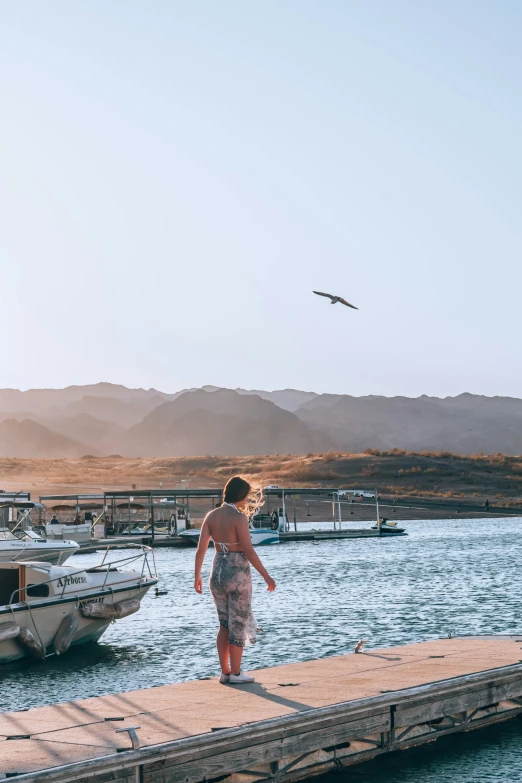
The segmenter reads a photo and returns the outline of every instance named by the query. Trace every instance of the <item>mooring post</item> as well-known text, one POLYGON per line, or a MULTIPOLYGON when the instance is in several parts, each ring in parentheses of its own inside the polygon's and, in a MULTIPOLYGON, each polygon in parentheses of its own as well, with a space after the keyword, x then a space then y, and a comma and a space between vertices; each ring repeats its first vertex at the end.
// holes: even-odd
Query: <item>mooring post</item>
POLYGON ((396 705, 390 705, 390 728, 388 734, 388 749, 393 749, 395 742, 395 717, 396 705))

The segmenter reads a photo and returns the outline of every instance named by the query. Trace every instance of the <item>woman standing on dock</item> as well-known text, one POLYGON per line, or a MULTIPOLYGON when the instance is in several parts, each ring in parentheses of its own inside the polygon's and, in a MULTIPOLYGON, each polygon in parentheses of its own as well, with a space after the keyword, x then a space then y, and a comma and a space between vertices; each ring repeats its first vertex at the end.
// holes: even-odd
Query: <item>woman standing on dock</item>
POLYGON ((253 503, 249 502, 250 484, 241 477, 237 476, 230 479, 225 486, 223 504, 207 514, 202 527, 195 559, 195 591, 201 594, 203 590, 201 572, 203 562, 210 540, 214 541, 215 551, 209 585, 216 607, 220 625, 217 637, 217 648, 221 669, 220 683, 252 683, 256 679, 241 672, 241 661, 244 647, 256 643, 256 621, 251 608, 252 586, 250 564, 259 572, 266 582, 268 591, 275 591, 276 583, 267 572, 252 545, 249 527, 249 518, 253 503))

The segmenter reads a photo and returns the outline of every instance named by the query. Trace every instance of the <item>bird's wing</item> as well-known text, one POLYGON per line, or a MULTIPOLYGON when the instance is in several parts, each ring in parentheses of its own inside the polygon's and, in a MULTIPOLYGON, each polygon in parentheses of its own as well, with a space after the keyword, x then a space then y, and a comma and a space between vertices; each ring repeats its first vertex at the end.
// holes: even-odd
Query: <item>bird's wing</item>
POLYGON ((339 298, 339 302, 353 309, 358 309, 356 310, 360 309, 351 304, 344 299, 343 298, 339 298))
POLYGON ((325 293, 317 291, 313 291, 313 293, 318 295, 332 299, 334 298, 333 296, 327 293, 325 293))

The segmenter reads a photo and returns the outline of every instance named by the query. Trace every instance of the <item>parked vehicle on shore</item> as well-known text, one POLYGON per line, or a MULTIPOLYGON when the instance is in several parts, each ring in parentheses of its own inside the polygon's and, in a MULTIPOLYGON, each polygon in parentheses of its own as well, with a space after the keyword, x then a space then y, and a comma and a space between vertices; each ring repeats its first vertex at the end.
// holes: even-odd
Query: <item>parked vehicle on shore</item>
POLYGON ((340 496, 346 496, 348 495, 365 499, 375 499, 376 497, 375 493, 370 491, 362 490, 337 490, 336 493, 340 496))

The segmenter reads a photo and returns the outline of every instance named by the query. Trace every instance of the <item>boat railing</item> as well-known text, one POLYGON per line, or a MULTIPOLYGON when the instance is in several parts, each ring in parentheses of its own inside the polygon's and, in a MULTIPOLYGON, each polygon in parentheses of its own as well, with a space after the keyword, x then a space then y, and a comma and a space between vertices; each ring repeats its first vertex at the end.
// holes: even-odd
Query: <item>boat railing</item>
POLYGON ((31 509, 26 509, 22 515, 10 532, 14 535, 13 536, 21 540, 25 536, 27 532, 22 525, 30 518, 31 509), (20 528, 18 533, 14 532, 20 528))
MULTIPOLYGON (((63 581, 62 591, 60 597, 63 599, 67 585, 67 578, 94 571, 101 569, 106 569, 105 578, 102 585, 96 586, 90 585, 83 587, 78 587, 77 593, 91 591, 96 587, 99 589, 111 589, 113 585, 107 585, 107 581, 111 567, 118 565, 129 564, 142 558, 142 567, 139 579, 140 583, 145 579, 145 567, 147 567, 149 578, 153 579, 157 578, 154 555, 152 548, 145 545, 137 545, 129 544, 128 547, 120 546, 119 549, 124 548, 134 549, 139 548, 140 552, 121 559, 105 562, 106 557, 110 548, 108 547, 101 564, 90 567, 85 567, 81 568, 77 571, 69 572, 38 583, 38 585, 49 585, 55 582, 63 581), (151 568, 148 557, 152 555, 154 566, 151 568)), ((23 603, 23 601, 15 601, 14 597, 18 594, 25 592, 28 586, 18 588, 11 594, 8 606, 17 603, 23 603)), ((118 586, 135 581, 135 577, 119 581, 118 586)), ((30 565, 36 565, 36 561, 28 564, 30 565)))
POLYGON ((106 511, 104 509, 101 514, 97 517, 93 515, 92 519, 90 532, 91 538, 95 538, 95 529, 97 525, 102 523, 105 524, 106 515, 106 511))

